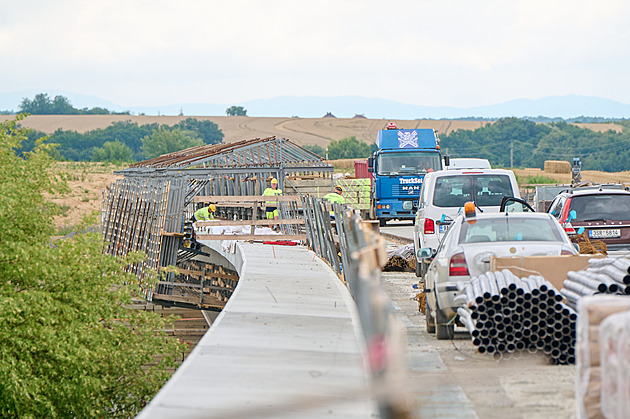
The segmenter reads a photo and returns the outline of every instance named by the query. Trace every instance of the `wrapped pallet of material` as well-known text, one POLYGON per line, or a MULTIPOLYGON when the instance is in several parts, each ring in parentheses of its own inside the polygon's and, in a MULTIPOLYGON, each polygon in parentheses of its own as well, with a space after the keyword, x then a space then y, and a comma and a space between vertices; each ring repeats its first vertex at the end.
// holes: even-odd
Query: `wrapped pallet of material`
POLYGON ((601 374, 601 409, 604 416, 608 419, 623 419, 630 418, 630 311, 611 315, 604 320, 600 327, 600 352, 601 374))
POLYGON ((601 409, 601 367, 599 337, 601 323, 610 315, 630 310, 630 296, 595 295, 581 298, 578 303, 578 318, 576 348, 576 398, 578 418, 604 418, 601 409))

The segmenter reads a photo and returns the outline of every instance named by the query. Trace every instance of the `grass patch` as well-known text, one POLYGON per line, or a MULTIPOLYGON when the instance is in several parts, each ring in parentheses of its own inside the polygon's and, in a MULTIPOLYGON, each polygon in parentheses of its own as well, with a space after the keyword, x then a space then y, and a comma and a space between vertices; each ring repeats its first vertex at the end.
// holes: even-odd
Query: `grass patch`
POLYGON ((532 175, 534 176, 529 176, 522 178, 521 178, 517 176, 517 180, 518 184, 555 184, 559 182, 557 180, 547 176, 541 175, 532 175))

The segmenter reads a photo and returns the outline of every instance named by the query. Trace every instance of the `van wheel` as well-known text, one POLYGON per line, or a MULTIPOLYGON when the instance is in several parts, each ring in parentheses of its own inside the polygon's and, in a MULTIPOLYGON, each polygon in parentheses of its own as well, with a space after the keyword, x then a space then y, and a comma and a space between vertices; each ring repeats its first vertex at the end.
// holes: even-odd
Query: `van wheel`
POLYGON ((435 333, 436 329, 435 328, 435 321, 433 317, 431 315, 431 309, 428 303, 428 298, 426 301, 425 310, 425 314, 426 326, 427 332, 431 334, 435 333))
POLYGON ((446 340, 454 338, 454 324, 446 325, 447 321, 446 317, 439 309, 436 310, 435 325, 435 332, 437 340, 446 340))
POLYGON ((386 226, 386 222, 388 222, 384 219, 379 219, 379 225, 380 227, 384 227, 386 226))

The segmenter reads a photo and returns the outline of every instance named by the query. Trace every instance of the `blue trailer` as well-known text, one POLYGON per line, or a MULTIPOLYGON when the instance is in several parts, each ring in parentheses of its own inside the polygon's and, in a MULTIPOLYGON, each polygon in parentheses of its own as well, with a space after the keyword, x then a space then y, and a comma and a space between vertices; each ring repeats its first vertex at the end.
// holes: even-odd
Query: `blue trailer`
POLYGON ((414 220, 420 191, 425 173, 433 171, 442 170, 442 160, 439 148, 439 140, 433 129, 388 129, 378 131, 376 142, 378 149, 368 160, 368 169, 372 172, 371 213, 372 219, 378 219, 380 226, 384 226, 388 220, 414 220))

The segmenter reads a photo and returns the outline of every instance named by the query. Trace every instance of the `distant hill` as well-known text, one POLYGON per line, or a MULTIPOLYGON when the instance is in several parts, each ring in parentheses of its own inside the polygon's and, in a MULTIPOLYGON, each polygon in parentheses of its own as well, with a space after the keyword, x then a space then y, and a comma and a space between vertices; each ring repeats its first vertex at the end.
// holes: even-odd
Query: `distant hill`
POLYGON ((630 105, 604 98, 575 95, 555 96, 533 99, 518 99, 491 105, 466 108, 409 104, 377 98, 370 98, 358 96, 326 97, 309 96, 305 97, 287 96, 225 104, 209 103, 178 103, 155 106, 122 106, 97 97, 64 91, 32 89, 23 91, 0 93, 0 111, 16 111, 23 97, 31 98, 38 93, 46 93, 50 96, 61 95, 69 99, 73 106, 77 108, 103 107, 115 112, 128 111, 134 114, 159 115, 178 115, 182 113, 187 116, 212 115, 224 115, 227 108, 233 105, 243 106, 247 111, 249 116, 260 117, 283 117, 320 118, 329 112, 337 117, 349 118, 357 114, 374 119, 390 118, 407 120, 422 119, 496 119, 504 117, 538 117, 571 119, 584 116, 606 118, 630 118, 630 105))

